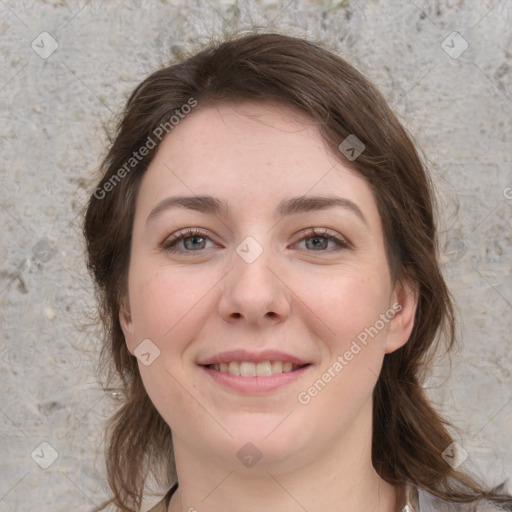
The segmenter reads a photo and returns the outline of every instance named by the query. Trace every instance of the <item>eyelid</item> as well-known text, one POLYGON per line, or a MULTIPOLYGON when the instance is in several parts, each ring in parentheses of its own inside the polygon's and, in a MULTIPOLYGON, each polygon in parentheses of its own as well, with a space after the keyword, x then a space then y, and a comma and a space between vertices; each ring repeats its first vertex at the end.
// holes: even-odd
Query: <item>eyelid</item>
MULTIPOLYGON (((166 237, 160 245, 161 248, 166 250, 171 251, 171 244, 181 241, 187 238, 196 237, 202 237, 212 241, 213 242, 212 238, 208 232, 203 230, 199 228, 184 228, 177 231, 166 237)), ((195 251, 189 251, 175 250, 175 252, 188 252, 190 253, 195 251)))
MULTIPOLYGON (((326 228, 309 227, 297 234, 294 238, 293 246, 309 238, 320 237, 332 240, 336 243, 336 248, 328 250, 312 251, 305 250, 307 252, 323 254, 336 252, 345 249, 350 249, 354 247, 348 239, 334 231, 326 228)), ((199 237, 207 239, 216 244, 208 232, 199 228, 183 228, 166 237, 160 245, 160 248, 171 253, 186 253, 191 254, 204 252, 204 250, 193 251, 180 249, 177 249, 171 245, 188 238, 199 237)))
MULTIPOLYGON (((309 227, 297 234, 293 243, 293 245, 302 241, 308 238, 317 237, 323 237, 335 241, 339 249, 349 249, 353 248, 353 244, 345 237, 341 235, 335 231, 325 228, 309 227)), ((330 253, 334 250, 330 250, 328 251, 307 251, 309 252, 330 253)))

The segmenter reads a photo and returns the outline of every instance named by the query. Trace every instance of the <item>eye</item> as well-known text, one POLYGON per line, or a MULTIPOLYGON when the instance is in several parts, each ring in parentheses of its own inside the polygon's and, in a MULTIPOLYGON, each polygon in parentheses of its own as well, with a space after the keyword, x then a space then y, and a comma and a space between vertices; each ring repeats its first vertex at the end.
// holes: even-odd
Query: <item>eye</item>
POLYGON ((206 241, 210 239, 205 233, 199 230, 190 228, 179 231, 169 237, 162 243, 161 248, 166 251, 173 253, 184 252, 200 252, 201 249, 205 249, 206 241), (177 248, 178 242, 182 242, 185 249, 181 248, 177 248))
MULTIPOLYGON (((183 253, 200 252, 204 249, 210 248, 206 246, 208 241, 212 242, 205 232, 194 228, 188 228, 179 231, 170 236, 161 244, 161 248, 166 251, 172 253, 183 253), (180 242, 184 243, 182 247, 178 247, 180 242)), ((351 244, 344 238, 340 235, 334 232, 329 232, 328 228, 309 228, 296 243, 306 242, 306 250, 316 252, 331 252, 351 248, 351 244), (331 242, 331 248, 328 247, 331 242)))
POLYGON ((338 251, 344 249, 349 249, 351 246, 347 240, 335 232, 331 232, 326 228, 310 228, 307 232, 303 234, 298 243, 305 242, 306 249, 316 252, 327 252, 338 251), (329 250, 328 248, 330 241, 335 246, 329 250))

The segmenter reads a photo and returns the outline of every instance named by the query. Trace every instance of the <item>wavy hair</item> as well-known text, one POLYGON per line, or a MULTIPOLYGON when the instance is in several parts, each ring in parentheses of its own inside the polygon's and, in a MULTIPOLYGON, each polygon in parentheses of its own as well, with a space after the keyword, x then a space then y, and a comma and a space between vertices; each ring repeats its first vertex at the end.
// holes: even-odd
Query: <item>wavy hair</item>
POLYGON ((169 119, 194 99, 199 106, 214 103, 246 101, 272 101, 301 111, 317 124, 326 145, 338 159, 364 177, 372 190, 381 216, 390 273, 394 280, 413 279, 417 286, 418 302, 414 327, 408 342, 395 352, 386 355, 373 395, 372 462, 379 475, 390 484, 412 483, 448 501, 469 502, 485 499, 512 505, 511 497, 503 493, 503 485, 489 490, 468 475, 451 467, 441 456, 453 440, 446 427, 451 426, 434 408, 425 394, 422 381, 441 342, 450 350, 456 341, 453 306, 437 258, 437 240, 432 183, 410 137, 377 89, 352 66, 320 44, 285 35, 252 33, 248 35, 228 37, 185 57, 180 62, 156 71, 137 86, 127 101, 110 148, 101 166, 102 177, 88 204, 84 225, 89 267, 96 285, 105 336, 102 352, 103 369, 111 369, 108 378, 122 386, 124 398, 120 407, 108 423, 106 456, 108 477, 115 505, 127 512, 140 510, 145 482, 150 475, 170 483, 174 476, 171 430, 154 407, 143 386, 136 359, 128 351, 119 321, 120 304, 126 293, 131 237, 136 199, 141 180, 160 144, 155 135, 161 126, 169 126, 169 119), (351 133, 364 143, 366 149, 355 161, 347 161, 337 147, 351 133), (142 146, 148 148, 145 155, 125 165, 142 146), (148 137, 152 137, 155 147, 149 148, 148 137))

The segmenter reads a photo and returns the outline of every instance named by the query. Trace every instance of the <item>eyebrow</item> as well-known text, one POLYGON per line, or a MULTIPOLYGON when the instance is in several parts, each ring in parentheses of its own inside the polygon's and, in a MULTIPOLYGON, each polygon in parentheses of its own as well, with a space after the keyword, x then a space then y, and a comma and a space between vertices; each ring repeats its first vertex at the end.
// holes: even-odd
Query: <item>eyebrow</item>
MULTIPOLYGON (((368 222, 360 209, 355 203, 348 199, 335 196, 301 196, 299 197, 289 198, 281 201, 276 209, 276 216, 283 217, 306 212, 330 209, 336 207, 340 207, 352 212, 356 215, 368 226, 368 222)), ((227 216, 229 209, 228 205, 224 202, 211 196, 171 196, 160 201, 152 210, 149 214, 146 220, 146 224, 153 220, 165 211, 174 208, 180 208, 217 216, 227 216)))

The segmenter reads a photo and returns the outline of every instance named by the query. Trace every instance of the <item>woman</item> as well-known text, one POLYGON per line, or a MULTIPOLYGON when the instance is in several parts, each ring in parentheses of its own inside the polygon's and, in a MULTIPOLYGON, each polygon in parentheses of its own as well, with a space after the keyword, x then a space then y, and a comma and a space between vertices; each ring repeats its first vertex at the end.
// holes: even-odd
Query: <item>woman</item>
POLYGON ((140 510, 145 482, 149 476, 172 488, 152 511, 293 511, 346 510, 355 511, 512 510, 512 498, 499 489, 489 490, 458 469, 464 457, 421 388, 421 376, 444 333, 449 349, 455 340, 452 304, 436 258, 436 234, 429 178, 407 134, 374 86, 345 61, 311 42, 276 34, 252 34, 215 45, 151 75, 131 95, 111 148, 103 163, 103 176, 90 200, 84 225, 90 268, 98 287, 102 317, 106 327, 105 361, 112 361, 126 398, 110 423, 107 464, 114 505, 125 511, 140 510))

